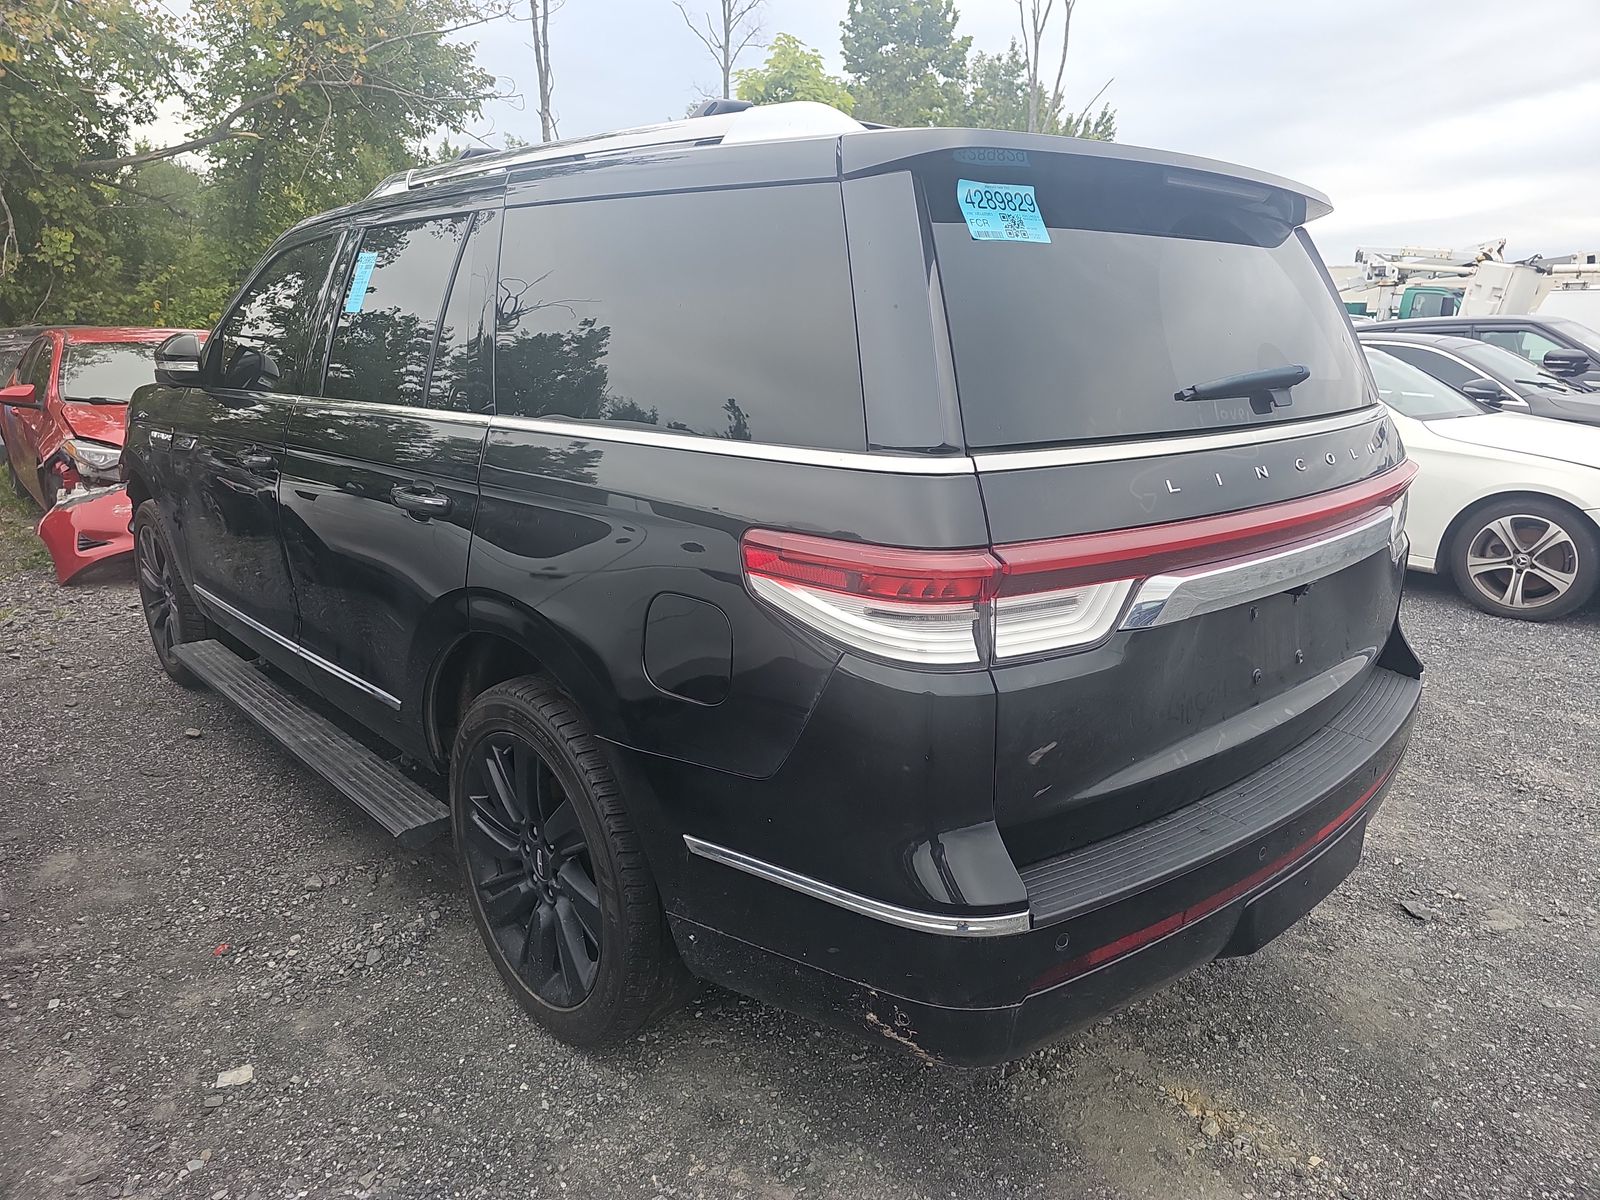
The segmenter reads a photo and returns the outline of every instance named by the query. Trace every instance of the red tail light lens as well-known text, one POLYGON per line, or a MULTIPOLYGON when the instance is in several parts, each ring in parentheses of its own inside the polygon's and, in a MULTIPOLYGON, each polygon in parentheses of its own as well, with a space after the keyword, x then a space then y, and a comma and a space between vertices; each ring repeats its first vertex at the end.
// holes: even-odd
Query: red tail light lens
POLYGON ((922 551, 847 542, 813 536, 753 530, 741 542, 746 575, 756 575, 841 594, 915 603, 973 603, 991 596, 999 580, 1000 562, 986 550, 922 551))

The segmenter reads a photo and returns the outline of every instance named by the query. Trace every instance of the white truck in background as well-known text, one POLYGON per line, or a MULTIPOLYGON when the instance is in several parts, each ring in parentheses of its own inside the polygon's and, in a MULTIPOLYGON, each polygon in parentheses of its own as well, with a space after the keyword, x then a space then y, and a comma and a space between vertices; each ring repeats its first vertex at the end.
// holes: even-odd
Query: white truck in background
POLYGON ((1358 247, 1355 267, 1330 267, 1346 306, 1353 316, 1380 319, 1537 313, 1563 316, 1600 328, 1600 252, 1508 262, 1504 258, 1504 237, 1465 248, 1395 247, 1358 247))

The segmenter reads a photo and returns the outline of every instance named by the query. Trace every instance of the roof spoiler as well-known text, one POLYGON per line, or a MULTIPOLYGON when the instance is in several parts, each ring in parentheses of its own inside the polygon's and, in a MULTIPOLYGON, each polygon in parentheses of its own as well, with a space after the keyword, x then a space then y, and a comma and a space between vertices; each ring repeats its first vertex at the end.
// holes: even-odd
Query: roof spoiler
POLYGON ((1287 194, 1304 201, 1306 223, 1332 212, 1332 205, 1325 193, 1277 175, 1206 158, 1117 143, 1058 136, 973 129, 931 128, 885 130, 867 138, 844 138, 841 146, 841 164, 845 176, 875 174, 898 169, 908 160, 926 155, 978 148, 1077 156, 1151 164, 1166 168, 1168 181, 1174 185, 1243 196, 1256 189, 1287 194))

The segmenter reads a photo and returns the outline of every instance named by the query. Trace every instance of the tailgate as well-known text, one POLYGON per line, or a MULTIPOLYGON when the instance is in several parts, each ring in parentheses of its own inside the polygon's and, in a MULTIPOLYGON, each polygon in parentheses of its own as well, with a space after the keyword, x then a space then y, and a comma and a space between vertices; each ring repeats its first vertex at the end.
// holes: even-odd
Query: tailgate
POLYGON ((1283 514, 1298 514, 1310 523, 1209 554, 1202 545, 1171 570, 1112 567, 1107 574, 1136 577, 1124 611, 1107 638, 1087 650, 996 660, 997 716, 996 817, 1015 859, 1024 865, 1144 824, 1233 784, 1310 737, 1364 685, 1394 626, 1402 585, 1403 552, 1383 503, 1363 505, 1358 498, 1411 476, 1394 430, 1380 410, 1367 410, 1358 422, 1323 419, 1274 430, 1274 440, 1093 463, 1078 453, 980 456, 980 481, 996 545, 1074 545, 1109 528, 1153 540, 1232 521, 1272 527, 1283 514), (1231 496, 1255 504, 1226 513, 1209 512, 1231 496))

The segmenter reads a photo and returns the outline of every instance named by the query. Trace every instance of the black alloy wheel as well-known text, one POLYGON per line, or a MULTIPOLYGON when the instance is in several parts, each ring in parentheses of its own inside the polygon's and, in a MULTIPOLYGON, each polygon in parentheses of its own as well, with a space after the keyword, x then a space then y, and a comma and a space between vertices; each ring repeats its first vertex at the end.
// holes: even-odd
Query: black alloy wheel
POLYGON ((574 805, 548 763, 528 740, 511 731, 500 731, 479 742, 465 768, 467 822, 464 850, 480 910, 502 953, 528 988, 551 1008, 572 1008, 584 1001, 594 986, 605 941, 599 894, 591 852, 574 805))
POLYGON ((657 1015, 682 1003, 694 985, 676 950, 656 885, 610 760, 581 711, 552 680, 531 674, 494 685, 473 699, 461 719, 451 754, 451 807, 456 849, 474 920, 490 957, 512 997, 552 1034, 572 1044, 597 1047, 632 1035, 657 1015))
POLYGON ((174 650, 180 644, 212 637, 210 624, 199 610, 179 571, 169 542, 161 526, 154 501, 147 501, 140 505, 133 522, 135 571, 142 607, 155 651, 163 670, 175 681, 186 687, 199 687, 199 682, 175 659, 174 650))
POLYGON ((169 658, 177 640, 174 599, 175 567, 153 525, 147 523, 139 532, 136 543, 136 564, 141 596, 148 625, 158 656, 164 661, 169 658))

